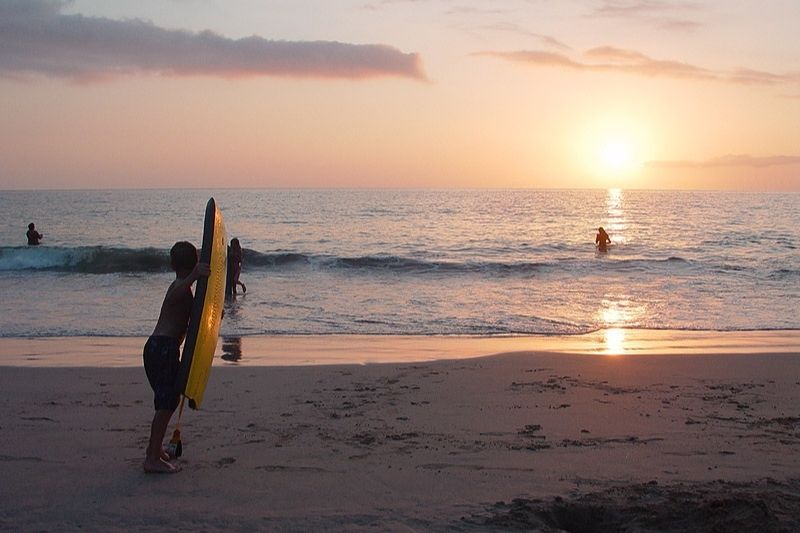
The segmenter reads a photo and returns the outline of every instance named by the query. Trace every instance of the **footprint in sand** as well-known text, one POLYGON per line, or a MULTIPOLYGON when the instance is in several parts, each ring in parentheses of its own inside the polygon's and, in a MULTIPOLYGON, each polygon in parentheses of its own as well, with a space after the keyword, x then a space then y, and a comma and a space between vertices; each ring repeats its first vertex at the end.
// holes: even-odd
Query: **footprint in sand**
POLYGON ((216 463, 217 468, 222 468, 230 465, 234 463, 235 463, 236 459, 232 457, 226 457, 219 459, 216 463))

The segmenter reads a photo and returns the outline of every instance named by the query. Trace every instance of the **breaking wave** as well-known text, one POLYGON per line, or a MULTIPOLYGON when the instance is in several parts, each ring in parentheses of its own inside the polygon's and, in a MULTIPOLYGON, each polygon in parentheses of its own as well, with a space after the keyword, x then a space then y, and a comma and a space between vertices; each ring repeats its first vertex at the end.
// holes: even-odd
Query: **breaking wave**
MULTIPOLYGON (((593 259, 568 258, 549 261, 447 261, 425 260, 386 254, 369 255, 352 257, 284 251, 264 253, 245 248, 243 261, 245 270, 272 270, 306 268, 317 269, 363 271, 389 271, 412 274, 437 273, 484 273, 496 275, 528 275, 540 272, 589 268, 597 268, 600 263, 593 259)), ((0 271, 56 271, 92 274, 164 272, 169 271, 169 254, 167 250, 152 248, 131 249, 99 246, 83 247, 0 247, 0 271)), ((689 265, 688 261, 678 257, 670 257, 666 259, 618 259, 602 261, 602 268, 621 271, 645 270, 655 268, 668 268, 689 265)))
POLYGON ((0 247, 0 271, 42 270, 100 274, 109 273, 156 272, 169 270, 169 251, 152 248, 132 249, 97 246, 66 248, 41 246, 31 247, 0 247))

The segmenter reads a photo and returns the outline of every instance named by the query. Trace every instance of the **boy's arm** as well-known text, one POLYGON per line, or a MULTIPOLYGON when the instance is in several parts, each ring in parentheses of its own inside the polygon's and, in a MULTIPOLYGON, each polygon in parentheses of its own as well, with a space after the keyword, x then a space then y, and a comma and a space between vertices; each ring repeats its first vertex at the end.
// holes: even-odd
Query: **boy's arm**
POLYGON ((206 277, 210 275, 210 267, 208 263, 197 263, 191 273, 186 277, 171 286, 165 297, 165 302, 172 304, 178 302, 180 299, 196 280, 201 277, 206 277))

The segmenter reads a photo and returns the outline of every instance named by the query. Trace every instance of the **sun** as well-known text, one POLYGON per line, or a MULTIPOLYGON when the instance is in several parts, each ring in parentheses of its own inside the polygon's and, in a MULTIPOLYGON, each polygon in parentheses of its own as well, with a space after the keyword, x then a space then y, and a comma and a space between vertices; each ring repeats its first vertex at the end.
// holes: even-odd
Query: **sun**
POLYGON ((643 165, 641 147, 635 137, 619 135, 597 137, 594 146, 594 157, 592 161, 595 173, 606 179, 617 180, 631 178, 637 176, 643 165))
POLYGON ((631 145, 625 142, 619 141, 612 141, 603 146, 601 153, 605 166, 612 170, 623 170, 630 167, 633 160, 631 154, 631 145))
POLYGON ((646 177, 646 162, 650 157, 650 148, 653 144, 653 132, 651 127, 621 110, 617 110, 616 114, 611 115, 585 116, 580 123, 580 129, 575 130, 574 135, 566 138, 575 146, 572 152, 576 165, 596 186, 607 187, 630 187, 633 181, 646 177))

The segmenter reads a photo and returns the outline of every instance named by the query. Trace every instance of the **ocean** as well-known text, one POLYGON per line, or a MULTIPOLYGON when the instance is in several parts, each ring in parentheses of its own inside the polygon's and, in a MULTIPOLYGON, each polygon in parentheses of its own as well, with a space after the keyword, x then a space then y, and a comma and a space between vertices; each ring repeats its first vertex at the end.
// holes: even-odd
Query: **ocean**
POLYGON ((0 288, 4 311, 0 316, 0 336, 147 336, 153 329, 165 291, 174 276, 168 269, 168 250, 177 239, 200 244, 205 203, 213 195, 221 207, 230 237, 239 237, 245 251, 241 278, 248 292, 228 303, 222 335, 380 334, 385 335, 572 335, 610 328, 740 331, 800 328, 800 193, 608 190, 305 190, 215 190, 3 191, 0 195, 0 288), (606 228, 614 244, 607 254, 595 251, 594 238, 598 225, 606 228), (25 233, 30 221, 45 235, 40 247, 26 247, 25 233))

